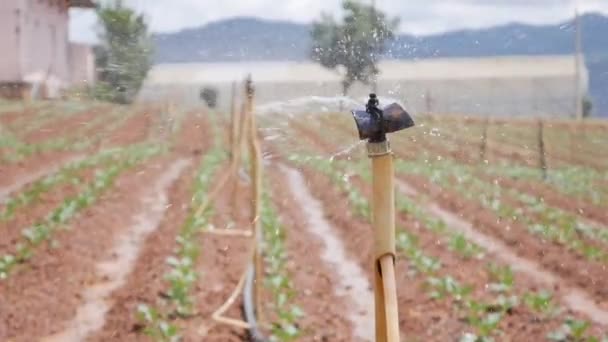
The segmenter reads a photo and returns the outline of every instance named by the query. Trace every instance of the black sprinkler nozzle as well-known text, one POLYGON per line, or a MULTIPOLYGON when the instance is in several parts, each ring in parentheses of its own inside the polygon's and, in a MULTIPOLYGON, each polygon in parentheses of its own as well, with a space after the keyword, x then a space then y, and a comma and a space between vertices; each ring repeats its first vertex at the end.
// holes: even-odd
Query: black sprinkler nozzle
POLYGON ((382 109, 379 108, 379 101, 376 94, 371 93, 365 111, 359 110, 353 110, 352 113, 356 123, 360 139, 374 143, 386 141, 386 134, 398 131, 414 126, 414 122, 410 115, 398 104, 394 103, 382 109))

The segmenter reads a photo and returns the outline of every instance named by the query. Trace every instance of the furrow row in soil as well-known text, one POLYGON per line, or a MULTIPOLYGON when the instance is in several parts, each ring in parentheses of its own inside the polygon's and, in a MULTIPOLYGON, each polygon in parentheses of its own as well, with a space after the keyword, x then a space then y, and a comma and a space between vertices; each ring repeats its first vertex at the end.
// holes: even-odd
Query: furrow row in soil
POLYGON ((121 175, 116 182, 114 189, 102 197, 96 205, 86 210, 80 215, 64 230, 57 232, 54 239, 55 243, 42 246, 32 259, 15 274, 0 284, 0 306, 2 321, 0 329, 0 338, 4 340, 30 341, 57 333, 64 328, 62 324, 71 320, 77 314, 76 310, 83 302, 84 287, 105 280, 99 278, 94 266, 100 260, 107 260, 116 236, 122 234, 131 223, 132 213, 142 212, 144 204, 141 199, 146 190, 153 184, 174 160, 173 158, 163 158, 153 160, 121 175))

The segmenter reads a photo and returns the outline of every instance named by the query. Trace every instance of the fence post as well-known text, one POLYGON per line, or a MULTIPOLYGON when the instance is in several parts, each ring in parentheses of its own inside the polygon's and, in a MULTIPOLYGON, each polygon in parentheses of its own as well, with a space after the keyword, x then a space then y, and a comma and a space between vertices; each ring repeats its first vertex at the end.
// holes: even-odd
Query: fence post
POLYGON ((245 86, 246 94, 246 114, 248 122, 248 132, 250 163, 250 175, 252 183, 252 205, 251 209, 255 249, 254 257, 255 269, 255 298, 256 314, 258 321, 263 322, 262 305, 262 289, 261 279, 263 279, 263 264, 261 247, 263 242, 260 213, 261 215, 262 191, 262 162, 261 149, 257 134, 257 129, 255 117, 253 110, 253 104, 255 92, 251 76, 248 76, 245 86))
POLYGON ((538 124, 537 137, 538 141, 539 157, 539 166, 541 171, 542 179, 545 180, 547 179, 547 169, 546 156, 545 152, 543 120, 539 118, 538 124))
POLYGON ((235 158, 237 154, 236 149, 236 145, 239 138, 238 136, 238 124, 239 124, 237 116, 236 105, 236 82, 233 82, 231 89, 230 116, 230 142, 231 150, 230 155, 232 164, 235 165, 236 161, 235 158))
POLYGON ((481 140, 480 153, 480 159, 481 163, 485 163, 486 159, 487 147, 487 138, 488 134, 489 118, 486 117, 486 118, 483 123, 481 140))

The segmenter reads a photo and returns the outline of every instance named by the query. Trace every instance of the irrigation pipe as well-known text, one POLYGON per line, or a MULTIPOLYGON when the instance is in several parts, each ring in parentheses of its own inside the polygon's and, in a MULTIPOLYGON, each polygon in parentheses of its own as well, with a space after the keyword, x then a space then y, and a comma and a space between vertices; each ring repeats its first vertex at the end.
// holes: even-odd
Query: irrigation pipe
MULTIPOLYGON (((226 184, 234 175, 233 169, 236 167, 236 164, 232 164, 229 169, 216 184, 206 199, 197 210, 195 214, 195 217, 202 215, 212 201, 218 196, 221 189, 223 189, 226 184)), ((212 228, 205 231, 206 233, 219 235, 230 236, 237 236, 250 237, 253 235, 251 231, 247 230, 233 229, 218 229, 212 228)))
MULTIPOLYGON (((253 214, 251 231, 238 231, 222 229, 207 232, 224 235, 232 235, 253 236, 250 247, 250 260, 245 271, 241 276, 237 285, 228 298, 212 315, 213 320, 225 324, 248 330, 252 341, 257 342, 269 341, 260 331, 258 320, 262 320, 260 303, 261 293, 261 288, 259 280, 263 267, 261 255, 262 234, 259 217, 261 202, 261 182, 262 172, 261 168, 262 162, 260 145, 256 135, 255 120, 252 113, 253 101, 253 89, 251 79, 247 78, 246 86, 247 102, 240 114, 235 112, 234 107, 232 108, 231 143, 231 164, 229 170, 223 176, 209 195, 208 200, 215 197, 231 177, 237 180, 240 161, 240 153, 245 142, 244 137, 248 137, 250 158, 251 165, 250 170, 253 190, 252 213, 253 214), (243 292, 243 308, 245 321, 235 319, 223 316, 228 309, 233 305, 240 292, 243 292), (235 120, 236 116, 243 121, 240 125, 235 120)), ((233 191, 233 206, 236 206, 236 191, 233 191)), ((203 213, 206 207, 202 205, 197 212, 203 213)), ((233 91, 233 106, 235 101, 233 91)))
POLYGON ((245 282, 247 272, 244 272, 241 276, 237 285, 229 297, 212 315, 212 319, 218 322, 244 329, 251 329, 251 324, 247 322, 223 316, 230 306, 231 307, 241 291, 245 282))
POLYGON ((257 320, 261 321, 265 320, 262 309, 262 290, 261 281, 263 273, 263 262, 262 255, 263 233, 261 226, 260 218, 262 199, 262 156, 260 143, 257 134, 257 127, 253 110, 254 96, 255 92, 250 75, 245 82, 246 100, 246 105, 244 113, 246 115, 247 131, 245 137, 248 137, 249 143, 250 167, 250 174, 253 200, 251 204, 253 239, 252 243, 253 247, 253 258, 247 270, 247 277, 246 288, 243 295, 245 318, 250 325, 249 331, 251 340, 255 342, 267 341, 258 328, 257 320))
POLYGON ((254 302, 254 295, 255 267, 255 263, 250 263, 248 267, 246 272, 245 285, 243 292, 243 303, 244 309, 245 319, 249 326, 248 328, 250 336, 250 340, 253 342, 264 342, 268 340, 262 333, 259 329, 258 324, 256 318, 256 308, 254 302))

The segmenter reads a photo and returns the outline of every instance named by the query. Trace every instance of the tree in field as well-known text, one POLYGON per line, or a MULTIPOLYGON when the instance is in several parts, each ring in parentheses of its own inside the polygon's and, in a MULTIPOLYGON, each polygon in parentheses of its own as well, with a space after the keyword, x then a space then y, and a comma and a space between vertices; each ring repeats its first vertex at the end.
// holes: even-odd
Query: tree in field
POLYGON ((394 38, 394 31, 397 27, 399 22, 398 18, 390 19, 383 13, 370 6, 359 3, 353 0, 347 0, 343 1, 344 16, 341 22, 337 22, 330 15, 322 14, 320 20, 313 23, 312 35, 313 43, 311 54, 312 59, 329 69, 335 69, 340 66, 344 68, 345 72, 342 84, 345 95, 354 82, 358 81, 368 84, 376 79, 379 72, 377 65, 378 57, 384 52, 386 42, 394 38))
POLYGON ((100 37, 101 44, 96 50, 96 61, 98 69, 98 84, 96 95, 99 99, 120 103, 129 103, 133 101, 151 67, 152 44, 147 25, 142 14, 138 14, 133 10, 125 6, 122 0, 116 0, 112 3, 98 6, 97 13, 103 27, 100 37))

